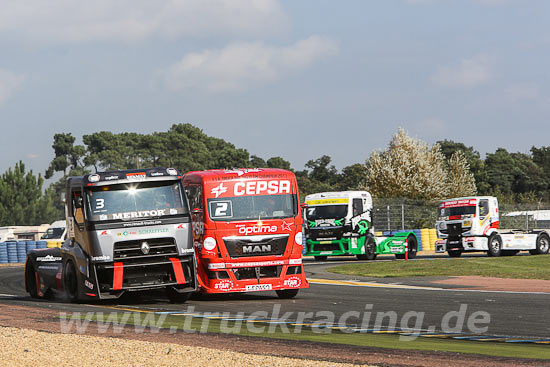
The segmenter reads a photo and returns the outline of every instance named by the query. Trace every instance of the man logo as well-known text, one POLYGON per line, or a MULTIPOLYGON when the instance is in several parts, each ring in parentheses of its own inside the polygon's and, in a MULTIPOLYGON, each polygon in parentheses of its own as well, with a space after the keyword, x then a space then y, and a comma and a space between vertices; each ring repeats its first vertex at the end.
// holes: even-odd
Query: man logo
POLYGON ((262 253, 271 252, 272 250, 271 245, 247 245, 243 246, 243 254, 258 253, 262 253))
POLYGON ((144 255, 145 255, 149 254, 150 248, 149 244, 147 242, 143 242, 141 245, 141 250, 144 255))

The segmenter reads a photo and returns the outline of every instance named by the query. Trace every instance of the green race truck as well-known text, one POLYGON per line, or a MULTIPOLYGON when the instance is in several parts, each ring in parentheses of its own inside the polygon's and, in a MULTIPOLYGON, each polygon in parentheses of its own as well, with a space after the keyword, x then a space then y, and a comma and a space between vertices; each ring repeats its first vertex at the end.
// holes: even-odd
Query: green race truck
POLYGON ((304 206, 304 217, 306 240, 306 247, 305 256, 314 256, 317 261, 324 261, 329 256, 354 255, 360 260, 374 260, 378 254, 393 254, 399 259, 411 259, 416 257, 418 240, 414 232, 401 232, 385 237, 375 236, 372 224, 373 205, 371 195, 365 191, 346 191, 342 192, 327 192, 313 194, 306 196, 304 206))

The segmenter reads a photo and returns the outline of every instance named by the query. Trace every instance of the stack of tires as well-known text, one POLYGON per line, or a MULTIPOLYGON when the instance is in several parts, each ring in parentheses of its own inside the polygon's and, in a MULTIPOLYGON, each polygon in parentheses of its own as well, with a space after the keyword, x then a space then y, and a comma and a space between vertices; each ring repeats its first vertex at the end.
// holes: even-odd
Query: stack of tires
POLYGON ((37 247, 37 242, 35 241, 26 241, 26 252, 27 254, 31 251, 36 249, 37 247))
POLYGON ((8 259, 7 244, 6 242, 1 242, 0 245, 0 264, 4 264, 8 263, 8 259))
POLYGON ((36 244, 36 248, 39 249, 43 249, 47 248, 47 241, 41 240, 42 241, 37 241, 36 244))
POLYGON ((17 246, 17 242, 15 241, 8 241, 7 244, 8 262, 11 263, 17 263, 18 261, 17 246))

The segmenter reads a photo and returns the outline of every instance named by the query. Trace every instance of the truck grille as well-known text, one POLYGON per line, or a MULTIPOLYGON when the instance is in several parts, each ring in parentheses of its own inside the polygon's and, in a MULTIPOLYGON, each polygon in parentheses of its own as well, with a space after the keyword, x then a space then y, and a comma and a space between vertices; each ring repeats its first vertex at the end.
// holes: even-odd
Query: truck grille
POLYGON ((230 237, 224 237, 223 240, 230 257, 234 258, 255 256, 276 255, 281 255, 285 252, 288 241, 289 235, 267 235, 263 236, 230 237))
POLYGON ((266 278, 276 278, 280 277, 282 266, 265 266, 256 268, 252 267, 249 267, 234 269, 234 274, 237 280, 249 279, 266 278))
POLYGON ((337 227, 335 228, 322 228, 316 229, 310 228, 309 231, 310 238, 315 241, 320 240, 340 240, 343 235, 343 227, 337 227))
POLYGON ((447 227, 449 237, 457 237, 462 235, 463 233, 468 231, 470 229, 468 228, 466 229, 462 228, 462 223, 451 223, 453 224, 448 224, 447 227))
POLYGON ((178 250, 173 238, 155 238, 157 239, 139 240, 115 242, 114 247, 114 261, 124 261, 125 264, 134 263, 140 263, 144 261, 160 261, 174 256, 178 256, 178 250), (141 249, 145 246, 144 250, 141 249))

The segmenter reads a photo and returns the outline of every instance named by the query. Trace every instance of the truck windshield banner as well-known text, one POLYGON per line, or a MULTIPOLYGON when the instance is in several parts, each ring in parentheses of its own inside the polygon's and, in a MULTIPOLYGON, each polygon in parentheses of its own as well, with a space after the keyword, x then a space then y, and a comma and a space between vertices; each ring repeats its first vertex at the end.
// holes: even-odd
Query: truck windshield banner
POLYGON ((476 206, 477 204, 477 200, 475 199, 466 199, 464 200, 454 200, 442 202, 440 205, 440 208, 449 208, 467 206, 476 206))
POLYGON ((290 180, 282 180, 275 179, 271 180, 260 180, 238 181, 226 181, 209 185, 206 192, 211 197, 217 198, 224 197, 255 196, 253 195, 268 195, 293 194, 292 185, 290 180))

